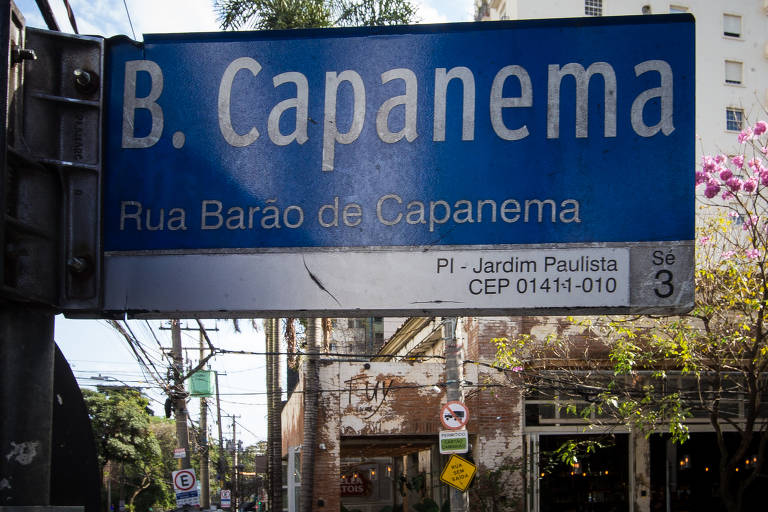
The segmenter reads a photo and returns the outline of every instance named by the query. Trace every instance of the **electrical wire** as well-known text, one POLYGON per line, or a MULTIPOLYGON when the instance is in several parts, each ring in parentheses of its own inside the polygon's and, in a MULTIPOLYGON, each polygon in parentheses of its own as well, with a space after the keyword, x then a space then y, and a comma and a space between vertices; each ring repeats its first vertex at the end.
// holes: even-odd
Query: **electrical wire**
POLYGON ((259 436, 251 431, 247 428, 240 422, 236 420, 235 419, 235 424, 240 426, 243 430, 255 437, 258 438, 259 436))
POLYGON ((108 323, 116 329, 123 337, 133 352, 142 371, 146 370, 155 382, 167 393, 169 392, 169 386, 162 378, 154 363, 147 354, 144 348, 137 339, 130 327, 127 321, 124 322, 125 328, 120 325, 119 321, 109 321, 108 323), (152 373, 147 364, 137 350, 137 346, 145 356, 156 373, 152 373))
MULTIPOLYGON (((284 355, 295 355, 299 356, 310 355, 317 355, 323 357, 330 357, 339 358, 343 357, 366 358, 386 357, 389 358, 411 360, 415 361, 429 359, 445 360, 445 356, 437 355, 428 355, 424 354, 420 355, 385 355, 374 353, 353 353, 331 352, 304 352, 300 351, 296 352, 278 351, 271 352, 263 351, 232 350, 217 348, 216 351, 217 354, 241 355, 255 355, 260 356, 275 355, 279 356, 284 355)), ((336 362, 335 358, 333 361, 336 362)))
MULTIPOLYGON (((322 389, 314 393, 342 393, 373 392, 373 387, 346 387, 348 388, 322 389)), ((442 384, 438 383, 419 385, 395 385, 382 388, 385 391, 409 389, 431 389, 442 384)), ((262 392, 245 392, 219 393, 220 396, 268 396, 274 394, 267 391, 262 392)), ((461 387, 468 388, 476 388, 481 389, 503 387, 508 387, 502 384, 485 384, 463 383, 461 387)), ((302 394, 307 393, 307 391, 295 390, 291 394, 302 394)))
POLYGON ((155 332, 148 320, 144 320, 145 324, 158 346, 159 350, 163 357, 164 357, 168 360, 169 364, 173 364, 172 358, 166 353, 165 349, 162 345, 155 332))
POLYGON ((136 36, 133 25, 130 13, 127 4, 127 0, 123 0, 123 2, 125 9, 126 14, 128 18, 129 23, 133 37, 134 40, 136 40, 136 36))

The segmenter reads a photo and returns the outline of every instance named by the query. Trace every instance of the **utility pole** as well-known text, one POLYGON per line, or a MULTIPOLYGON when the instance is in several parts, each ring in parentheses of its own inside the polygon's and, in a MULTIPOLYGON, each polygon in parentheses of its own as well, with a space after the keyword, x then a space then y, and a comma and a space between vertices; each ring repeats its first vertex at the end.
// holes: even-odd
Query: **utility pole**
POLYGON ((236 433, 236 416, 232 414, 231 419, 232 417, 233 451, 232 485, 233 492, 232 493, 232 510, 237 510, 239 503, 239 499, 238 466, 239 462, 238 458, 238 449, 236 433))
MULTIPOLYGON (((161 326, 161 330, 170 330, 172 338, 171 354, 173 362, 172 370, 174 383, 171 396, 176 423, 177 437, 177 448, 185 448, 185 457, 179 461, 179 469, 186 469, 191 467, 190 460, 188 430, 187 422, 188 414, 186 403, 187 394, 184 387, 184 360, 181 336, 181 331, 196 330, 200 333, 200 357, 201 363, 198 369, 202 368, 205 356, 202 347, 203 339, 207 339, 201 323, 198 329, 182 328, 179 319, 170 320, 170 328, 161 326)), ((209 329, 217 332, 219 328, 209 329)), ((197 371, 193 370, 190 375, 197 371)))
POLYGON ((280 386, 279 355, 279 319, 267 319, 264 321, 266 342, 267 397, 268 407, 268 446, 267 450, 268 462, 268 474, 269 480, 268 497, 270 510, 280 512, 282 508, 282 460, 281 403, 282 394, 280 386))
POLYGON ((172 347, 173 369, 174 386, 173 387, 173 404, 176 427, 177 439, 177 448, 183 448, 185 452, 184 457, 179 459, 179 469, 186 469, 191 467, 190 462, 186 399, 183 380, 183 362, 180 321, 177 318, 171 321, 172 347))
POLYGON ((219 372, 215 371, 215 378, 216 393, 217 413, 218 436, 219 450, 219 456, 217 466, 217 478, 222 481, 224 480, 225 464, 222 423, 220 402, 219 381, 219 372))
MULTIPOLYGON (((458 321, 457 317, 449 317, 444 319, 443 328, 445 344, 445 363, 446 397, 447 401, 463 401, 463 396, 461 385, 462 376, 461 372, 462 366, 462 355, 455 335, 458 321)), ((467 510, 467 499, 465 494, 456 489, 451 487, 449 493, 451 512, 463 512, 467 510)))
POLYGON ((306 331, 308 358, 305 364, 304 393, 304 421, 303 426, 304 432, 303 436, 301 460, 301 511, 310 512, 315 509, 314 498, 314 476, 317 430, 318 409, 319 405, 318 395, 319 385, 319 354, 323 338, 323 332, 320 318, 308 318, 306 331))
MULTIPOLYGON (((199 440, 201 452, 200 457, 200 475, 199 480, 201 484, 200 503, 201 508, 205 510, 210 508, 210 488, 209 465, 209 454, 207 424, 207 401, 205 396, 200 396, 200 440, 199 440)), ((203 330, 200 328, 199 335, 200 361, 203 361, 205 356, 205 347, 203 330)))

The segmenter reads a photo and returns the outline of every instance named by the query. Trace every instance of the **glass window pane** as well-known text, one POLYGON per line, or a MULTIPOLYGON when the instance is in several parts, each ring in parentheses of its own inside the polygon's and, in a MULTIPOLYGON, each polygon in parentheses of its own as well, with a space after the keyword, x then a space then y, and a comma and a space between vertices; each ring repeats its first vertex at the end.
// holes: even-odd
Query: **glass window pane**
POLYGON ((726 108, 726 129, 732 131, 741 131, 743 124, 743 110, 734 108, 726 108))
POLYGON ((585 15, 590 16, 602 16, 602 0, 585 0, 585 15))

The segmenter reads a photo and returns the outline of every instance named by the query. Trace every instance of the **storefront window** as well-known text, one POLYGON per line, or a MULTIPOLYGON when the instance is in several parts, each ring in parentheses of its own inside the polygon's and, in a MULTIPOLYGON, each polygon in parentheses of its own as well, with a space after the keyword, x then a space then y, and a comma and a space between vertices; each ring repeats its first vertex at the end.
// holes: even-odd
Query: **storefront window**
POLYGON ((605 512, 628 509, 628 435, 623 434, 608 436, 579 436, 541 435, 539 440, 540 496, 540 512, 557 512, 570 511, 593 512, 605 512), (557 453, 559 449, 572 439, 584 444, 585 450, 576 450, 577 458, 571 463, 563 462, 557 453), (597 449, 586 450, 587 442, 592 442, 597 449))

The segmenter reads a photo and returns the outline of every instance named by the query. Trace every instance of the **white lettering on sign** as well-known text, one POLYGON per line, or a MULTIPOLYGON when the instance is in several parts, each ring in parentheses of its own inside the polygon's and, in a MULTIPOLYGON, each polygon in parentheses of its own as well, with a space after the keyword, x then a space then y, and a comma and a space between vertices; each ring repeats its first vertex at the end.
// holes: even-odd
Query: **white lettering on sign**
MULTIPOLYGON (((336 144, 350 145, 358 139, 368 119, 374 119, 377 136, 383 143, 392 144, 404 139, 410 143, 417 139, 418 97, 418 76, 409 68, 393 68, 380 74, 381 85, 394 81, 403 82, 404 94, 393 96, 382 103, 374 115, 367 116, 366 87, 381 86, 367 84, 356 70, 326 71, 322 129, 322 171, 333 171, 335 164, 336 144), (342 87, 351 88, 351 95, 342 96, 351 102, 343 107, 353 114, 348 126, 338 127, 339 91, 342 87), (389 122, 391 112, 400 105, 405 109, 404 125, 393 132, 389 122)), ((478 94, 485 94, 493 132, 502 140, 517 141, 532 135, 527 125, 512 127, 506 125, 502 113, 504 109, 533 107, 534 88, 528 70, 518 65, 506 65, 497 72, 488 91, 477 91, 474 73, 469 67, 435 68, 433 77, 434 87, 433 112, 420 114, 432 116, 432 142, 446 142, 447 91, 451 82, 461 89, 461 141, 475 141, 475 123, 478 94), (503 97, 504 83, 514 79, 520 84, 520 95, 515 97, 503 97)), ((575 82, 575 122, 573 133, 575 138, 587 138, 589 134, 589 89, 593 78, 599 75, 603 90, 603 138, 614 138, 617 133, 617 96, 619 88, 613 66, 606 62, 594 62, 585 68, 580 63, 548 64, 547 80, 546 139, 561 138, 560 121, 561 85, 567 81, 575 82)), ((164 120, 160 99, 163 91, 163 73, 158 64, 150 60, 126 61, 123 97, 122 148, 139 149, 153 147, 162 136, 164 120), (134 121, 136 109, 147 110, 152 121, 147 135, 135 134, 134 121), (150 92, 146 97, 137 97, 136 83, 139 72, 149 74, 150 92)), ((651 72, 659 74, 659 85, 640 92, 633 100, 629 114, 632 129, 639 137, 651 137, 660 132, 666 137, 674 131, 673 106, 674 73, 668 62, 661 60, 647 60, 634 65, 635 77, 651 72), (648 127, 645 119, 657 119, 658 123, 648 127), (646 115, 646 109, 657 109, 646 115)), ((293 143, 304 144, 309 138, 308 130, 309 80, 297 70, 274 75, 271 80, 274 89, 290 82, 296 86, 296 95, 274 105, 269 112, 267 130, 271 144, 287 146, 293 143), (295 110, 295 126, 289 134, 280 132, 281 119, 288 110, 295 110)), ((218 91, 217 111, 220 134, 231 147, 246 147, 258 142, 261 134, 255 125, 242 134, 235 131, 231 120, 232 90, 235 80, 250 80, 256 88, 263 87, 262 65, 252 57, 241 57, 232 61, 223 72, 218 91), (243 70, 249 71, 251 76, 239 74, 243 70)), ((264 105, 265 112, 271 105, 264 105)))
POLYGON ((162 108, 157 102, 163 90, 163 75, 160 67, 154 61, 146 60, 126 61, 124 84, 122 132, 122 148, 147 148, 156 144, 162 135, 164 120, 162 108), (134 122, 136 109, 147 109, 151 116, 151 128, 148 135, 141 137, 136 137, 134 130, 134 122), (139 72, 145 72, 149 74, 151 87, 149 93, 146 97, 138 98, 136 94, 136 88, 137 76, 139 72))
POLYGON ((229 145, 236 147, 244 147, 249 145, 259 138, 259 132, 254 126, 245 134, 240 134, 236 133, 232 125, 230 112, 231 104, 231 90, 236 76, 239 71, 243 69, 249 70, 255 78, 261 70, 261 65, 253 59, 248 57, 242 57, 233 61, 225 70, 220 83, 218 99, 218 115, 220 132, 229 145))
POLYGON ((521 223, 554 224, 582 223, 580 201, 571 198, 557 202, 552 199, 517 199, 509 198, 499 201, 491 199, 474 200, 462 199, 450 202, 440 199, 429 200, 413 199, 407 200, 397 194, 387 194, 379 197, 375 204, 364 205, 354 202, 341 204, 338 196, 320 206, 316 214, 306 216, 304 208, 298 205, 281 205, 277 198, 266 199, 262 204, 237 205, 227 204, 217 199, 205 199, 201 201, 199 215, 191 216, 190 223, 199 218, 199 225, 188 223, 186 210, 174 206, 147 207, 140 201, 127 200, 120 203, 119 231, 185 231, 189 229, 212 230, 268 230, 285 228, 296 229, 304 226, 306 222, 314 222, 322 228, 336 228, 342 225, 349 228, 358 227, 368 218, 384 226, 403 224, 414 226, 428 226, 430 233, 443 224, 521 223))

